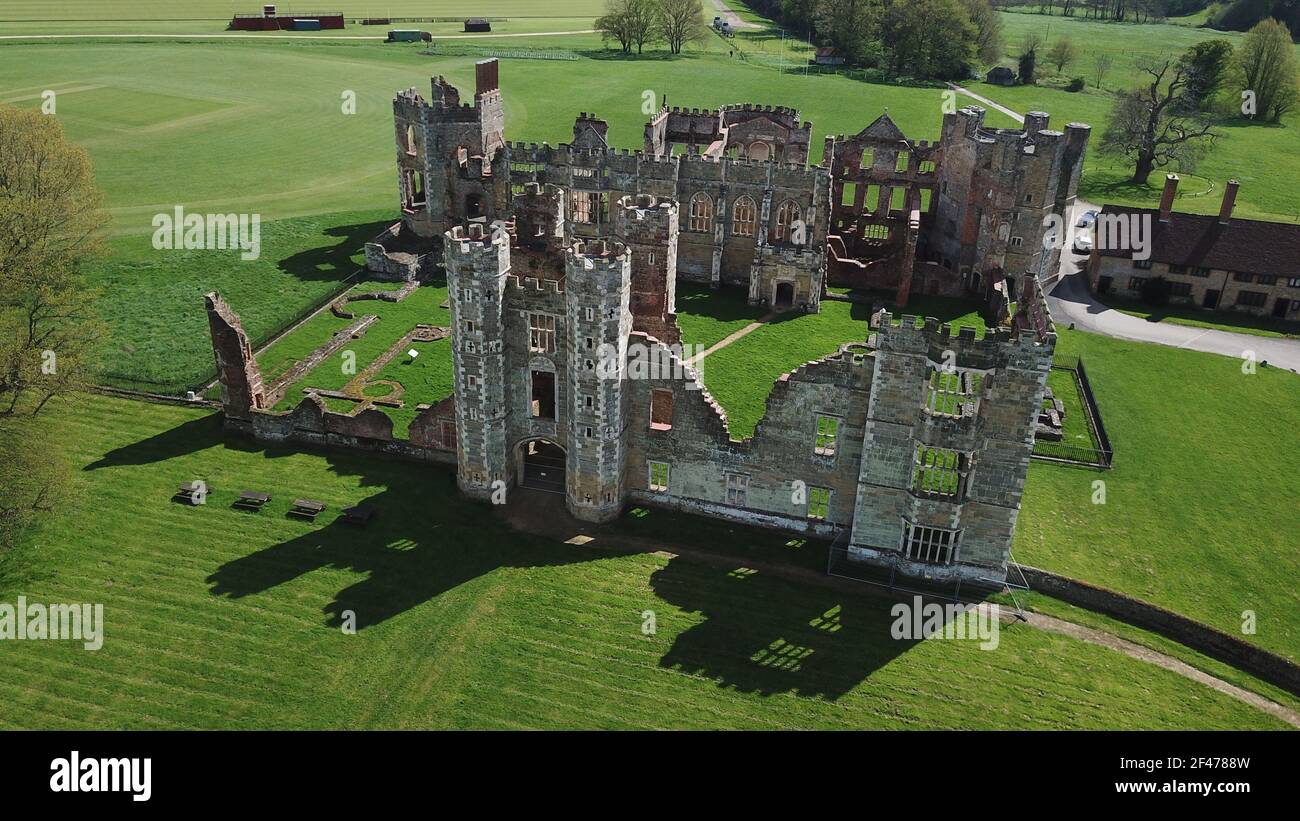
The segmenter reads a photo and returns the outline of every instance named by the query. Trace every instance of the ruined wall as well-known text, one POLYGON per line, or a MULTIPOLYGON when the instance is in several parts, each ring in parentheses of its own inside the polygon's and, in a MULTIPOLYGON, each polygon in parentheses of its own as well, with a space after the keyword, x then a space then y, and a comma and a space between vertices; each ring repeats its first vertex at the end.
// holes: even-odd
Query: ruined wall
POLYGON ((614 236, 626 248, 631 260, 631 308, 634 330, 642 331, 668 344, 680 344, 681 340, 675 314, 679 214, 677 202, 646 195, 624 197, 616 203, 614 218, 614 236))
POLYGON ((655 378, 632 380, 627 426, 629 444, 626 482, 630 498, 639 502, 829 536, 852 519, 866 405, 871 391, 872 357, 864 346, 846 346, 840 353, 807 364, 777 380, 768 399, 765 413, 752 438, 737 442, 729 437, 724 412, 701 386, 692 368, 683 368, 678 358, 664 348, 664 359, 670 365, 655 378), (818 417, 838 419, 837 446, 830 455, 816 452, 818 417), (830 489, 828 509, 824 518, 809 518, 808 488, 830 489), (658 398, 661 411, 664 405, 657 392, 671 394, 671 413, 668 424, 652 425, 651 407, 658 398), (667 489, 650 488, 650 462, 669 464, 667 489), (728 476, 745 476, 745 491, 742 500, 728 494, 728 476))
MULTIPOLYGON (((1056 342, 1044 306, 1024 306, 1021 314, 1033 310, 1041 319, 1026 315, 1012 332, 991 330, 979 339, 970 327, 956 335, 932 318, 918 328, 916 317, 904 316, 896 326, 886 312, 881 319, 856 511, 850 549, 852 557, 893 563, 905 573, 945 578, 1002 579, 1032 450, 1035 424, 1056 342), (950 552, 938 564, 918 559, 904 539, 910 525, 950 532, 950 552), (950 493, 929 484, 921 477, 919 445, 932 450, 931 457, 960 459, 960 477, 950 493), (932 387, 961 384, 966 395, 937 397, 932 387)), ((1026 302, 1043 302, 1035 291, 1026 302)))
POLYGON ((260 372, 240 319, 218 293, 212 292, 204 296, 224 412, 228 418, 249 419, 253 412, 273 405, 279 399, 265 396, 260 372))

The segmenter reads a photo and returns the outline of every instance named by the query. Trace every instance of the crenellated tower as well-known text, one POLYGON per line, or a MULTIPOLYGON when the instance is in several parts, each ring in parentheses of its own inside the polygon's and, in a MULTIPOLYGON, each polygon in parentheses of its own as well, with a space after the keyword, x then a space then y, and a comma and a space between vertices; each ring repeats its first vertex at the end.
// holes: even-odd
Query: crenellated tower
POLYGON ((444 236, 444 251, 452 318, 453 363, 458 459, 458 485, 468 496, 484 499, 490 498, 494 489, 511 484, 508 464, 505 330, 503 308, 511 267, 509 236, 503 232, 493 233, 476 223, 451 228, 444 236))
POLYGON ((676 266, 679 224, 679 208, 675 200, 644 194, 623 197, 616 203, 614 211, 614 237, 626 248, 631 263, 631 308, 634 330, 642 331, 667 344, 680 344, 680 334, 675 317, 676 266))
POLYGON ((569 511, 579 519, 596 522, 610 521, 620 514, 624 501, 624 468, 627 457, 626 425, 628 394, 626 369, 628 337, 634 324, 630 306, 631 282, 631 256, 621 243, 595 240, 575 243, 565 254, 565 296, 571 337, 569 371, 571 412, 568 438, 566 498, 569 511))

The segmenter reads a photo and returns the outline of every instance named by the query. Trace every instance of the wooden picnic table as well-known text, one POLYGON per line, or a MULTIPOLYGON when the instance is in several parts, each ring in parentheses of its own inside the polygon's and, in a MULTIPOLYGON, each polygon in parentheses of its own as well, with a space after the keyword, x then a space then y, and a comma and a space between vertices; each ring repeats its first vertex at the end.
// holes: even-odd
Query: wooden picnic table
POLYGON ((288 512, 291 515, 314 520, 316 516, 326 508, 326 504, 317 500, 305 499, 297 499, 293 502, 292 509, 288 512))
POLYGON ((265 504, 271 500, 271 496, 265 493, 250 491, 241 491, 239 498, 235 503, 236 507, 252 510, 260 510, 265 504))

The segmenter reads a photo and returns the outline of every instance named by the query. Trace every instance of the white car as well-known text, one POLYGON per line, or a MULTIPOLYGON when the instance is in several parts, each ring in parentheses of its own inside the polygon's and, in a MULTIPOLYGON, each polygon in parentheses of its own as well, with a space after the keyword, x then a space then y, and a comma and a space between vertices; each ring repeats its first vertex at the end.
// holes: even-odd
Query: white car
POLYGON ((1088 228, 1094 223, 1098 215, 1097 210, 1089 210, 1082 213, 1076 223, 1076 228, 1088 228))
POLYGON ((1093 247, 1093 240, 1089 232, 1080 232, 1075 235, 1073 242, 1074 252, 1081 253, 1089 253, 1093 247))

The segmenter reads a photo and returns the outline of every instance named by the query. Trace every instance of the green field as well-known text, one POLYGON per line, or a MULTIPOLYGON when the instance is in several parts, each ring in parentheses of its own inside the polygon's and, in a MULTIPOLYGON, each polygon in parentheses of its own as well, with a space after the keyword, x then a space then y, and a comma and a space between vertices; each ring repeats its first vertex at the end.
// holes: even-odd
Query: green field
MULTIPOLYGON (((248 0, 187 0, 182 5, 170 0, 62 0, 56 4, 34 0, 7 0, 0 12, 0 20, 11 21, 82 20, 228 19, 235 13, 260 14, 262 3, 248 0)), ((475 16, 498 17, 597 17, 603 7, 601 0, 462 0, 339 0, 325 5, 328 11, 340 11, 349 17, 456 17, 475 16)), ((279 3, 278 7, 285 11, 301 10, 293 4, 279 3)))
MULTIPOLYGON (((1004 627, 997 651, 981 651, 973 641, 901 642, 889 638, 888 604, 744 570, 744 556, 731 568, 646 554, 618 555, 511 532, 454 492, 449 470, 344 454, 319 455, 222 444, 218 417, 200 411, 86 396, 74 413, 57 408, 79 490, 69 508, 24 546, 0 558, 0 600, 104 603, 104 648, 91 652, 69 642, 0 642, 3 728, 1274 728, 1284 726, 1262 712, 1162 669, 1095 646, 1021 626, 1004 627), (214 490, 206 506, 191 508, 168 502, 177 481, 204 477, 214 490), (363 499, 380 511, 370 528, 360 531, 331 523, 335 510, 363 499), (316 525, 285 518, 287 501, 299 495, 322 499, 331 507, 316 525), (228 508, 243 487, 273 492, 270 508, 254 515, 228 508), (656 633, 642 634, 644 610, 656 612, 656 633), (347 610, 357 615, 355 636, 339 629, 347 610)), ((743 551, 743 533, 729 548, 743 551)))
POLYGON ((1300 659, 1300 591, 1290 582, 1300 574, 1300 557, 1293 545, 1300 495, 1293 458, 1300 449, 1300 376, 1268 367, 1245 376, 1237 359, 1060 330, 1059 354, 1083 356, 1115 454, 1113 470, 1103 472, 1032 462, 1013 548, 1016 560, 1095 582, 1167 607, 1240 636, 1243 611, 1255 611, 1259 632, 1242 637, 1293 659, 1300 659), (1105 482, 1105 504, 1093 504, 1094 481, 1105 482))

